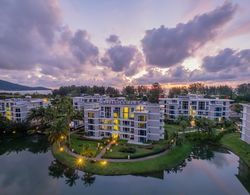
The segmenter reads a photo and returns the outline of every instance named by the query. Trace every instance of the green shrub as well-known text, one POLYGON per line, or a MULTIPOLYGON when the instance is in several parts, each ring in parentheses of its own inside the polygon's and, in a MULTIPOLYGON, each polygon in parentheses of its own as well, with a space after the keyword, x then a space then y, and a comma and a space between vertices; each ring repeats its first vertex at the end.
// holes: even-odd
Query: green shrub
POLYGON ((119 149, 119 152, 128 153, 135 153, 136 151, 137 150, 133 147, 123 147, 119 149))

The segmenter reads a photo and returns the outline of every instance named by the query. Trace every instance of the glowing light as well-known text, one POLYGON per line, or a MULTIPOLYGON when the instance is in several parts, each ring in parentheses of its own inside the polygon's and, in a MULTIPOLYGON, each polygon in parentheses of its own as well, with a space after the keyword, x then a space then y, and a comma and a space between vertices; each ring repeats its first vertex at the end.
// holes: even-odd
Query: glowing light
POLYGON ((103 166, 107 165, 107 161, 105 160, 104 160, 99 163, 103 166))
POLYGON ((76 163, 78 166, 82 166, 84 162, 84 159, 80 157, 80 159, 79 157, 76 161, 76 163))
POLYGON ((62 135, 60 138, 62 140, 66 138, 62 135))
POLYGON ((64 149, 65 148, 61 147, 59 148, 60 152, 64 151, 64 149))

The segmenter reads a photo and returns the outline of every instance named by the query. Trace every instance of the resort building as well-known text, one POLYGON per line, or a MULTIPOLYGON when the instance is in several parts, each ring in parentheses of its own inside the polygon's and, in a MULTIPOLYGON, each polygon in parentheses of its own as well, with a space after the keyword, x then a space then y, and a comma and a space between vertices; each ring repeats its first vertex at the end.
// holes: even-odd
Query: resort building
POLYGON ((45 107, 47 107, 49 103, 47 99, 33 99, 29 96, 26 96, 26 97, 22 99, 20 98, 14 98, 10 99, 0 100, 0 114, 10 120, 18 122, 23 122, 27 119, 29 111, 32 109, 35 109, 42 106, 45 107))
POLYGON ((225 99, 218 99, 204 98, 204 96, 200 95, 196 95, 188 94, 190 95, 183 96, 179 96, 175 98, 159 98, 161 107, 164 111, 165 118, 166 116, 168 120, 175 120, 180 116, 206 117, 210 119, 216 119, 220 120, 220 119, 224 118, 228 119, 230 115, 230 105, 233 100, 225 99))
POLYGON ((241 137, 242 140, 250 144, 250 104, 243 104, 243 113, 242 122, 241 137))
MULTIPOLYGON (((114 98, 107 97, 98 99, 94 102, 86 104, 83 104, 84 116, 84 123, 85 129, 87 136, 98 139, 102 139, 104 137, 118 137, 122 139, 128 140, 129 143, 145 143, 149 141, 157 141, 164 138, 163 118, 164 116, 159 104, 152 104, 144 102, 134 101, 126 101, 125 98, 114 98), (86 109, 85 105, 88 107, 86 109)), ((79 109, 78 106, 74 108, 79 109)))

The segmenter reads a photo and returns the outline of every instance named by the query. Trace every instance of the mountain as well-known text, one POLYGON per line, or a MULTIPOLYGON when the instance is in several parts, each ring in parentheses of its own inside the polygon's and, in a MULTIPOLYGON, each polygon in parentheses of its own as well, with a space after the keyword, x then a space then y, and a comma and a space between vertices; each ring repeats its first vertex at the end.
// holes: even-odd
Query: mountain
POLYGON ((18 91, 33 90, 50 90, 49 88, 41 87, 30 87, 26 86, 13 83, 6 81, 0 80, 0 90, 11 91, 18 91))

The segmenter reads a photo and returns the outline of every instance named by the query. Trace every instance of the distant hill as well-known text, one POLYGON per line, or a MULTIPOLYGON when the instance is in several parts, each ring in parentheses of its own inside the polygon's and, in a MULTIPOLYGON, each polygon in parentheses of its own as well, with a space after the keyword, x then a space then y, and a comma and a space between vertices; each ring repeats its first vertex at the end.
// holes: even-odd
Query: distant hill
POLYGON ((0 90, 13 91, 18 91, 33 90, 50 90, 49 88, 41 87, 30 87, 26 86, 13 83, 6 81, 0 80, 0 90))

